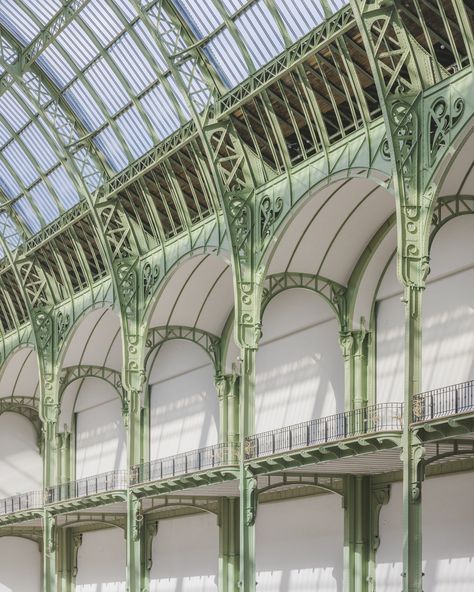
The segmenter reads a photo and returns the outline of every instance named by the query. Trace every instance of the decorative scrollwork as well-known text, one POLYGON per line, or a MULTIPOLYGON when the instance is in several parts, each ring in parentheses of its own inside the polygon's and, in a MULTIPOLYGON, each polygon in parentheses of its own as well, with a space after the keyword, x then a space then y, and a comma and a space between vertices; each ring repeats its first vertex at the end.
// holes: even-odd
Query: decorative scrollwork
POLYGON ((62 346, 67 333, 70 327, 70 315, 61 311, 59 311, 57 315, 56 322, 57 333, 57 337, 58 347, 62 346))
POLYGON ((248 241, 250 233, 250 212, 245 200, 239 197, 233 197, 230 203, 229 210, 232 218, 231 223, 231 230, 234 242, 234 248, 238 255, 240 260, 243 261, 247 259, 248 255, 246 245, 248 241))
POLYGON ((447 147, 449 143, 449 133, 456 125, 462 116, 464 111, 465 104, 463 99, 459 97, 453 103, 451 109, 449 109, 448 103, 444 97, 439 97, 433 103, 430 108, 428 118, 428 127, 430 147, 430 163, 431 167, 435 163, 439 153, 442 149, 447 147))
POLYGON ((147 262, 143 269, 143 293, 145 300, 151 296, 153 289, 155 285, 158 280, 160 274, 159 267, 148 262, 147 262))
POLYGON ((259 209, 260 233, 260 239, 261 243, 271 237, 275 223, 282 213, 284 203, 282 198, 280 197, 273 198, 266 194, 261 201, 259 209))

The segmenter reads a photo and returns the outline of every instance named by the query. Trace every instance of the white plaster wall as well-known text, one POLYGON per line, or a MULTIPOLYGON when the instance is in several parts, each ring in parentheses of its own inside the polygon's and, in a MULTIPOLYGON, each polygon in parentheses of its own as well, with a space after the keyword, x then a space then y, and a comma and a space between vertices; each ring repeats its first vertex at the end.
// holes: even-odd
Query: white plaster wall
POLYGON ((321 592, 343 592, 343 524, 344 520, 340 497, 334 494, 329 494, 292 500, 259 504, 256 523, 257 569, 258 592, 310 592, 314 590, 321 592))
MULTIPOLYGON (((402 515, 402 487, 401 483, 394 483, 391 487, 391 491, 389 503, 381 508, 379 529, 380 543, 376 556, 376 588, 377 592, 399 592, 402 588, 402 579, 401 574, 403 570, 402 559, 403 530, 402 515)), ((432 592, 429 588, 426 592, 432 592)))
MULTIPOLYGON (((422 391, 474 379, 474 217, 465 215, 450 222, 442 228, 435 238, 431 252, 431 270, 423 296, 422 339, 422 391)), ((377 298, 377 402, 399 401, 403 399, 404 337, 404 306, 401 300, 403 293, 396 277, 396 265, 394 257, 382 280, 377 298)))
POLYGON ((154 540, 153 547, 153 562, 150 574, 150 592, 217 592, 218 555, 219 551, 219 535, 216 516, 208 514, 196 515, 162 520, 159 522, 158 533, 154 540))
POLYGON ((218 443, 218 401, 214 381, 214 369, 206 352, 195 344, 181 340, 164 343, 153 364, 150 375, 150 459, 156 459, 218 443))
POLYGON ((126 445, 126 437, 123 422, 121 400, 113 387, 104 381, 97 379, 86 379, 81 386, 75 405, 76 421, 76 479, 118 469, 123 469, 127 468, 126 445))
MULTIPOLYGON (((423 485, 423 553, 424 589, 428 592, 472 592, 474 579, 474 539, 471 534, 474 515, 471 492, 474 485, 474 473, 466 473, 426 479, 423 485)), ((401 574, 403 570, 402 561, 403 528, 402 523, 402 483, 392 484, 392 491, 389 505, 382 507, 380 519, 380 546, 377 553, 377 568, 376 572, 377 592, 400 592, 402 585, 401 574)))
POLYGON ((42 489, 42 460, 37 447, 37 434, 31 422, 21 415, 14 413, 2 413, 0 417, 0 499, 13 495, 42 489))
POLYGON ((333 414, 344 409, 344 371, 342 354, 339 344, 338 325, 330 308, 319 296, 303 289, 292 289, 284 292, 271 301, 264 313, 263 324, 263 338, 257 354, 256 401, 256 431, 259 432, 333 414))
POLYGON ((42 588, 41 554, 38 545, 33 541, 17 537, 0 537, 0 592, 41 592, 42 588))
POLYGON ((424 589, 428 592, 472 592, 474 584, 474 538, 472 532, 474 521, 474 507, 472 501, 472 491, 474 487, 474 473, 467 473, 427 479, 424 483, 423 492, 423 553, 424 589))
POLYGON ((115 528, 108 529, 89 532, 83 534, 82 544, 79 549, 78 556, 78 572, 76 578, 76 592, 126 592, 126 549, 124 533, 121 529, 115 528))

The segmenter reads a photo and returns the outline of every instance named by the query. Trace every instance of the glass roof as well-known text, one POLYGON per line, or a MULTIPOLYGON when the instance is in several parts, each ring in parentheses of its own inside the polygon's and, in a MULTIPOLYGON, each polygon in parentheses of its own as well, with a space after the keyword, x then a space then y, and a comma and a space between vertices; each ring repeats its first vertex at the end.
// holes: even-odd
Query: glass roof
POLYGON ((1 0, 0 7, 0 202, 10 204, 0 209, 2 218, 10 217, 9 226, 18 229, 17 236, 9 239, 10 247, 44 227, 95 189, 104 176, 116 174, 172 133, 190 118, 190 106, 183 83, 173 76, 171 46, 178 55, 190 45, 198 49, 208 68, 202 79, 210 82, 209 96, 231 89, 345 4, 344 0, 156 0, 84 0, 78 3, 67 0, 1 0), (79 157, 88 161, 89 179, 81 179, 79 157), (25 66, 21 78, 8 68, 19 61, 25 66), (43 44, 37 44, 44 30, 57 31, 43 44), (68 8, 76 11, 65 24, 58 20, 68 8), (20 57, 30 53, 34 57, 26 61, 20 57))

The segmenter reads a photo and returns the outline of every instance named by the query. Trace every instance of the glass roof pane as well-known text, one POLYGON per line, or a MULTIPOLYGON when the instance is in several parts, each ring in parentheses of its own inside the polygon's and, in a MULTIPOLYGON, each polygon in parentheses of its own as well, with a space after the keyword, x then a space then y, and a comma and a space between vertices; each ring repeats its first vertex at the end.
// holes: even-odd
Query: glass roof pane
POLYGON ((207 36, 222 24, 223 19, 215 5, 213 0, 201 0, 197 2, 194 0, 173 0, 173 2, 184 17, 190 28, 197 38, 201 38, 207 36))
POLYGON ((2 153, 0 153, 0 189, 6 194, 8 198, 13 198, 17 196, 21 193, 21 189, 18 183, 7 166, 3 159, 2 153))
POLYGON ((130 97, 126 92, 121 82, 104 58, 100 58, 86 71, 85 76, 97 95, 102 101, 109 114, 113 115, 129 103, 130 97))
POLYGON ((120 171, 128 164, 128 160, 124 152, 121 144, 113 130, 109 127, 107 127, 94 138, 94 142, 102 153, 105 155, 111 167, 116 171, 120 171))
POLYGON ((93 42, 80 25, 74 21, 58 36, 57 40, 61 47, 65 49, 69 56, 78 67, 82 69, 90 63, 97 56, 98 52, 96 47, 93 42))
POLYGON ((74 78, 75 72, 61 54, 58 48, 55 44, 52 44, 39 56, 38 61, 39 65, 45 70, 48 75, 61 90, 63 88, 74 78))
POLYGON ((141 156, 150 149, 152 148, 153 144, 148 132, 145 127, 141 116, 135 107, 131 107, 124 114, 117 118, 117 124, 122 135, 135 159, 141 156))
MULTIPOLYGON (((9 248, 14 250, 20 243, 20 237, 17 229, 13 221, 9 215, 4 211, 0 212, 0 218, 1 222, 5 227, 4 233, 4 237, 6 241, 9 248)), ((3 255, 3 249, 2 252, 3 255)))
POLYGON ((123 15, 128 21, 132 21, 138 16, 136 11, 131 1, 129 0, 113 0, 113 4, 117 6, 123 15))
POLYGON ((157 65, 159 71, 164 72, 168 70, 167 63, 157 44, 148 30, 145 24, 141 20, 134 24, 132 28, 140 40, 147 52, 147 53, 157 65))
POLYGON ((284 43, 275 20, 262 0, 260 0, 235 20, 236 25, 242 38, 247 46, 254 63, 257 68, 261 67, 284 49, 284 43))
POLYGON ((64 96, 88 128, 92 130, 96 129, 102 125, 106 120, 105 116, 88 90, 82 81, 83 80, 78 80, 65 91, 64 96))
POLYGON ((32 162, 16 140, 12 140, 2 151, 2 154, 11 167, 15 171, 19 178, 26 187, 35 182, 40 177, 32 162))
POLYGON ((162 139, 168 136, 179 127, 180 123, 178 115, 168 95, 161 85, 154 87, 150 92, 143 96, 140 100, 141 105, 148 116, 158 135, 162 139))
POLYGON ((11 91, 8 91, 0 96, 0 113, 7 119, 10 126, 16 131, 18 131, 26 125, 31 120, 26 112, 20 105, 17 99, 13 95, 11 91))
POLYGON ((11 0, 7 1, 8 2, 2 1, 0 5, 0 22, 6 26, 25 46, 39 33, 40 29, 33 20, 21 6, 11 0))
POLYGON ((111 41, 124 30, 123 24, 105 0, 90 0, 80 14, 79 18, 92 32, 103 46, 109 45, 111 41))
POLYGON ((30 194, 46 224, 48 224, 54 220, 59 216, 60 212, 51 194, 48 190, 44 182, 40 182, 30 190, 30 194))
POLYGON ((68 174, 62 165, 58 167, 48 175, 48 179, 52 186, 61 203, 65 209, 68 209, 75 205, 79 200, 79 195, 77 189, 71 180, 68 174))
POLYGON ((321 5, 321 0, 300 0, 296 2, 293 0, 275 0, 275 3, 281 15, 285 25, 293 41, 295 41, 303 36, 309 31, 320 23, 324 21, 325 17, 323 8, 321 5))
POLYGON ((30 232, 35 233, 41 231, 41 223, 38 218, 29 200, 26 196, 22 196, 13 206, 15 210, 20 216, 20 217, 25 223, 30 232))
POLYGON ((224 83, 231 88, 237 85, 249 75, 248 68, 240 49, 235 39, 228 29, 224 29, 223 31, 212 38, 212 40, 205 45, 205 51, 211 61, 214 65, 224 83))
POLYGON ((55 154, 45 139, 43 134, 35 123, 31 122, 19 136, 20 138, 35 158, 42 171, 45 172, 52 168, 58 161, 55 154))
POLYGON ((156 80, 156 75, 152 67, 129 33, 125 33, 117 42, 113 44, 108 53, 113 59, 118 68, 119 68, 136 95, 141 92, 156 80))
MULTIPOLYGON (((27 9, 43 24, 48 23, 63 7, 63 2, 60 0, 42 0, 39 2, 33 2, 26 0, 27 9)), ((20 4, 24 4, 25 0, 21 0, 23 1, 17 2, 20 4)))

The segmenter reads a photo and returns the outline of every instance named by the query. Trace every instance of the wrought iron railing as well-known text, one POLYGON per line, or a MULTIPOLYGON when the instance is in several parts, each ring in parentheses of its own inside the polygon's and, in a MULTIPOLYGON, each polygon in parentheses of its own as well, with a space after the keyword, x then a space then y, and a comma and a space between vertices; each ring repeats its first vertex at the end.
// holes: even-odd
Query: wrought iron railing
POLYGON ((428 421, 433 419, 466 413, 474 411, 474 380, 439 388, 415 395, 413 402, 413 422, 428 421))
POLYGON ((312 446, 372 433, 387 431, 400 431, 403 427, 403 403, 384 403, 337 414, 327 417, 312 420, 257 434, 246 439, 245 454, 246 459, 261 457, 312 446))
POLYGON ((211 446, 144 463, 140 465, 135 466, 131 469, 130 480, 131 485, 135 485, 141 483, 166 479, 197 472, 202 470, 237 464, 239 460, 239 446, 237 443, 233 444, 224 444, 222 443, 211 446))
POLYGON ((129 484, 129 472, 126 470, 115 470, 88 477, 82 478, 78 480, 50 487, 46 489, 46 503, 50 504, 72 499, 84 497, 97 494, 127 489, 129 484))
POLYGON ((20 494, 6 498, 0 500, 0 515, 4 515, 33 509, 39 509, 43 507, 44 499, 44 491, 34 491, 20 494))

